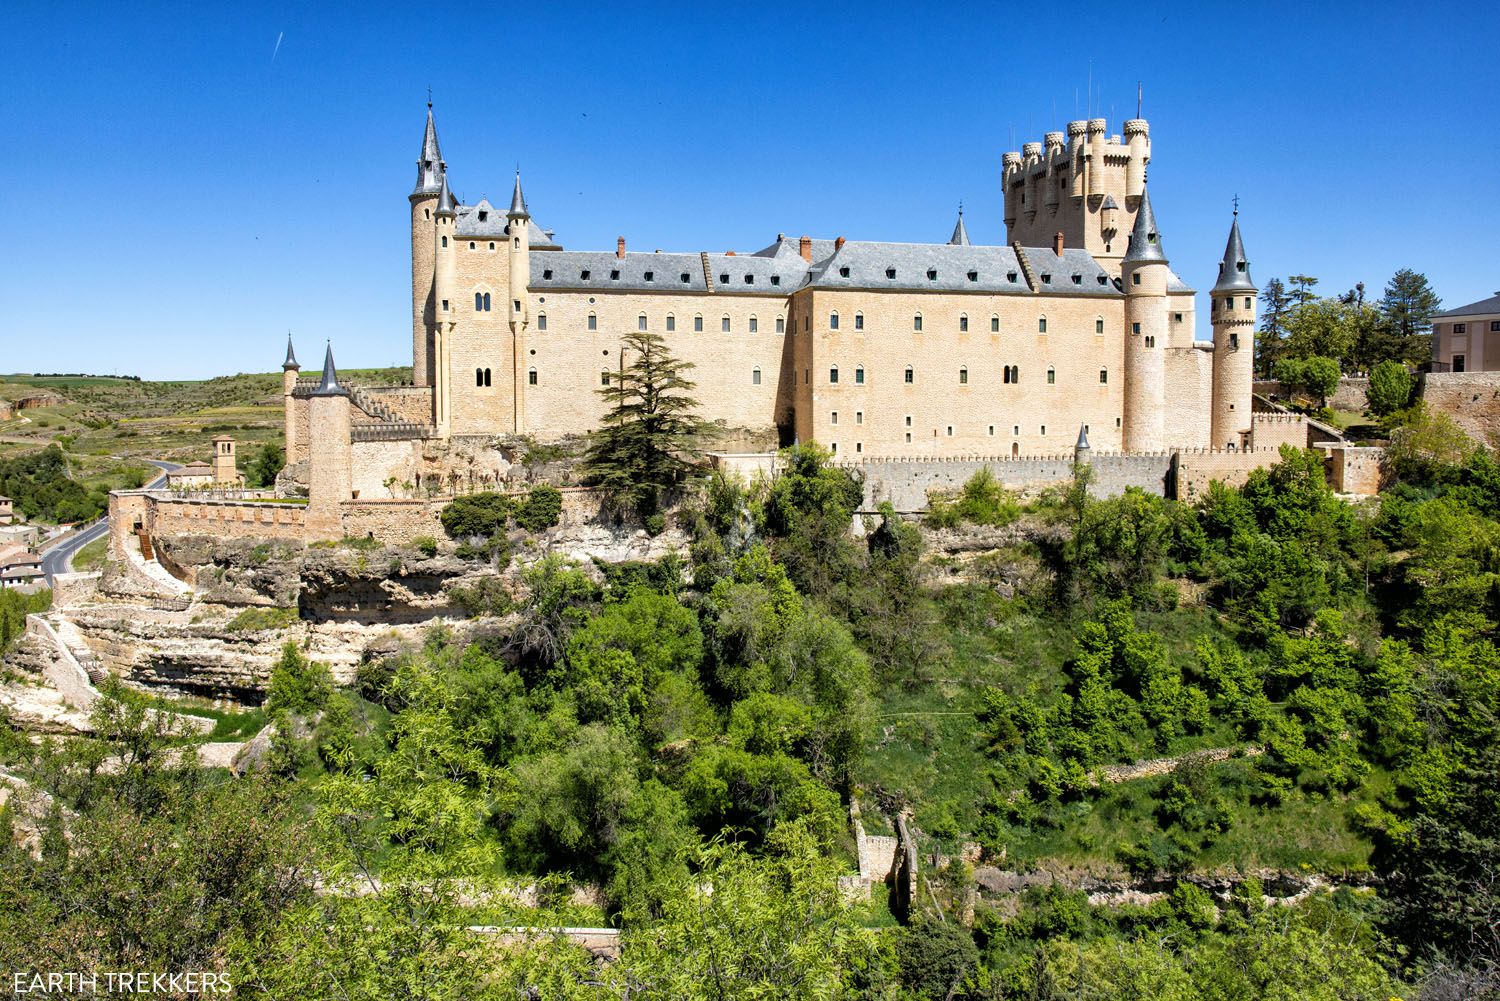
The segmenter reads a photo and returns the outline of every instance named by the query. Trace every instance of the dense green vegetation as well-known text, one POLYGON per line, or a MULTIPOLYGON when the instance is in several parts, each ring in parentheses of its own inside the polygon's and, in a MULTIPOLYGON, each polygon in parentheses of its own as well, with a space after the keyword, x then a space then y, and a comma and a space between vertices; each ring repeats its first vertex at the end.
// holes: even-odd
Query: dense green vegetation
POLYGON ((107 509, 108 491, 89 489, 69 476, 67 464, 62 448, 54 444, 36 452, 0 460, 0 495, 12 497, 15 511, 26 517, 55 523, 93 520, 107 509))
MULTIPOLYGON (((1096 499, 1088 479, 1025 505, 983 475, 934 507, 932 523, 955 533, 1007 524, 1010 543, 960 567, 927 550, 923 530, 888 511, 849 534, 861 487, 814 446, 789 450, 779 478, 752 486, 715 476, 678 515, 693 537, 690 559, 584 567, 552 556, 527 564, 514 601, 502 588, 474 596, 476 613, 503 612, 463 642, 439 627, 416 649, 362 665, 353 691, 293 645, 283 650, 262 710, 275 729, 264 772, 231 781, 164 752, 182 739, 123 690, 96 709, 97 737, 58 748, 7 738, 0 759, 58 799, 37 825, 40 856, 9 848, 0 871, 1 964, 15 969, 209 967, 266 996, 626 998, 1360 998, 1485 996, 1500 958, 1500 758, 1495 737, 1500 700, 1500 462, 1418 407, 1393 448, 1399 483, 1377 500, 1354 507, 1329 492, 1318 455, 1290 449, 1239 489, 1216 485, 1194 506, 1139 493, 1096 499), (877 883, 870 901, 845 898, 836 878, 853 870, 849 800, 872 831, 905 814, 922 850, 950 857, 923 870, 909 914, 877 883), (1162 897, 1099 907, 1066 883, 999 902, 976 897, 962 845, 974 841, 984 864, 1149 880, 1162 897), (604 967, 542 929, 583 923, 621 926, 623 955, 604 967), (1291 906, 1267 905, 1259 870, 1324 874, 1342 886, 1291 906), (521 924, 539 930, 505 946, 466 927, 521 924), (1212 873, 1233 887, 1217 897, 1198 878, 1212 873), (1133 762, 1174 759, 1135 778, 1133 762)), ((443 527, 468 545, 483 545, 526 517, 556 518, 552 502, 479 494, 448 507, 443 527)))

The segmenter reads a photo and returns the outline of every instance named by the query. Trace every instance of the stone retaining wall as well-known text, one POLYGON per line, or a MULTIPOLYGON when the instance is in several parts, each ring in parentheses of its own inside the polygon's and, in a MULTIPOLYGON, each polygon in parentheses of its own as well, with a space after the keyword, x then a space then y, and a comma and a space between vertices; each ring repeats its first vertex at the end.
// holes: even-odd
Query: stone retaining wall
MULTIPOLYGON (((909 458, 874 458, 837 464, 863 476, 866 493, 860 510, 871 513, 887 501, 901 514, 927 510, 929 493, 934 490, 955 491, 980 470, 988 468, 998 482, 1025 495, 1071 482, 1074 474, 1074 456, 1070 453, 1037 457, 909 458)), ((1094 473, 1093 492, 1095 496, 1117 496, 1132 486, 1159 495, 1170 496, 1172 456, 1169 452, 1133 454, 1095 453, 1088 459, 1094 473)))
POLYGON ((1418 394, 1429 406, 1450 416, 1464 432, 1479 442, 1492 446, 1500 445, 1500 372, 1423 373, 1420 377, 1418 394))

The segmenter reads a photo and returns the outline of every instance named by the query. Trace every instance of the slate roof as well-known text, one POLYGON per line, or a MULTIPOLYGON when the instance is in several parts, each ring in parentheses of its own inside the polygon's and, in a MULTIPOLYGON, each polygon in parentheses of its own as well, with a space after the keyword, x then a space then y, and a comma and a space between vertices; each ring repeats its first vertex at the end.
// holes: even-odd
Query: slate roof
POLYGON ((1165 263, 1167 259, 1163 249, 1159 231, 1150 202, 1148 190, 1144 186, 1134 225, 1123 260, 1127 262, 1144 261, 1165 263))
POLYGON ((430 194, 438 190, 444 167, 437 137, 431 104, 428 107, 422 148, 417 161, 418 176, 413 194, 430 194))
POLYGON ((1434 314, 1434 318, 1462 317, 1467 316, 1491 314, 1500 314, 1500 291, 1493 296, 1462 306, 1434 314))
POLYGON ((1223 259, 1219 266, 1219 275, 1213 291, 1256 291, 1248 270, 1248 261, 1245 254, 1236 216, 1232 224, 1223 259))
POLYGON ((964 222, 962 209, 960 209, 955 227, 948 244, 967 246, 971 244, 964 222))
MULTIPOLYGON (((458 205, 455 226, 455 237, 465 239, 500 239, 509 237, 509 223, 504 213, 500 212, 485 198, 475 205, 458 205)), ((532 218, 530 225, 529 247, 533 250, 562 250, 561 246, 554 240, 554 231, 545 229, 532 218)))

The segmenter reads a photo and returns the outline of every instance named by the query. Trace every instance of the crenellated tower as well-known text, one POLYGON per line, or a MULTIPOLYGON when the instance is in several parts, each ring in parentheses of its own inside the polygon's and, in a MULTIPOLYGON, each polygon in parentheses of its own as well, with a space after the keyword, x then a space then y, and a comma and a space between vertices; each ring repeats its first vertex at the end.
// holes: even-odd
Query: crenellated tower
POLYGON ((1167 289, 1170 271, 1147 191, 1144 187, 1128 245, 1120 267, 1125 297, 1123 440, 1126 451, 1159 451, 1165 447, 1165 354, 1169 333, 1167 289))
POLYGON ((1238 225, 1236 210, 1217 281, 1211 292, 1211 317, 1214 340, 1211 415, 1213 448, 1246 448, 1251 433, 1255 334, 1258 292, 1251 278, 1238 225))
POLYGON ((511 205, 507 213, 509 284, 508 318, 512 337, 512 386, 513 430, 518 433, 524 432, 525 357, 525 336, 529 323, 528 287, 530 279, 530 265, 529 260, 531 237, 530 230, 531 218, 523 196, 519 169, 517 169, 511 205))
POLYGON ((440 151, 431 104, 429 100, 422 146, 417 163, 417 179, 415 187, 409 198, 411 212, 413 383, 418 386, 430 385, 432 373, 432 332, 435 321, 435 309, 433 261, 433 217, 446 167, 440 151))
POLYGON ((1005 152, 1002 162, 1007 243, 1039 247, 1052 245, 1055 234, 1062 232, 1065 246, 1086 249, 1111 270, 1122 258, 1144 188, 1150 156, 1149 124, 1140 117, 1123 123, 1125 139, 1107 135, 1107 121, 1098 118, 1068 122, 1066 132, 1046 132, 1043 143, 1027 142, 1020 152, 1005 152))
POLYGON ((439 178, 439 188, 432 211, 433 221, 430 238, 434 320, 432 324, 429 383, 433 388, 433 421, 441 432, 446 434, 450 421, 452 372, 451 357, 459 304, 456 298, 456 232, 457 202, 450 190, 445 171, 439 178))

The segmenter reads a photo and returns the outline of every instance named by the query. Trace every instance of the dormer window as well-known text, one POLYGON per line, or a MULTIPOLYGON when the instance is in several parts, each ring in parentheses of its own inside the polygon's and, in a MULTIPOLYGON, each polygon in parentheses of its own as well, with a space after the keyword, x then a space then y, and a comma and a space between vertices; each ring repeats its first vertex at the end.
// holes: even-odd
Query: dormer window
POLYGON ((938 273, 936 269, 929 269, 927 272, 927 277, 929 281, 937 281, 938 273))
POLYGON ((686 272, 682 272, 680 276, 681 283, 685 284, 689 284, 691 280, 690 273, 686 272))
POLYGON ((611 280, 618 280, 620 276, 620 271, 617 269, 611 269, 610 276, 611 280))
POLYGON ((580 280, 585 281, 590 280, 591 274, 591 270, 585 269, 580 272, 580 280))
POLYGON ((894 279, 896 276, 896 268, 887 268, 886 271, 886 277, 889 279, 894 279))
POLYGON ((1007 272, 1007 281, 1014 284, 1017 280, 1017 272, 1013 271, 1007 272))
POLYGON ((1106 275, 1102 274, 1096 276, 1096 281, 1098 285, 1102 286, 1107 284, 1108 279, 1106 275))
POLYGON ((781 280, 779 275, 772 275, 770 281, 771 285, 775 286, 779 286, 781 280))
POLYGON ((644 281, 649 283, 654 282, 654 272, 650 271, 645 271, 643 277, 644 277, 644 281))
POLYGON ((1082 274, 1073 274, 1071 277, 1072 283, 1075 285, 1081 285, 1082 279, 1082 274))
POLYGON ((552 280, 553 274, 551 269, 544 269, 543 274, 543 280, 552 280))
POLYGON ((488 216, 488 212, 485 210, 480 210, 478 213, 478 218, 480 222, 487 221, 488 216))
POLYGON ((719 277, 719 282, 721 285, 725 285, 729 284, 730 279, 728 273, 722 273, 719 277))
POLYGON ((978 281, 979 276, 977 271, 972 270, 967 273, 968 280, 972 283, 978 281))
POLYGON ((850 268, 846 266, 839 269, 839 274, 841 278, 846 278, 846 279, 850 277, 850 268))
POLYGON ((1042 283, 1047 284, 1051 284, 1051 277, 1052 277, 1050 273, 1042 273, 1040 276, 1042 283))
POLYGON ((1241 261, 1236 263, 1236 270, 1241 273, 1246 272, 1247 268, 1247 262, 1241 261))
POLYGON ((744 276, 744 280, 745 284, 749 285, 754 283, 754 275, 748 274, 744 276))

